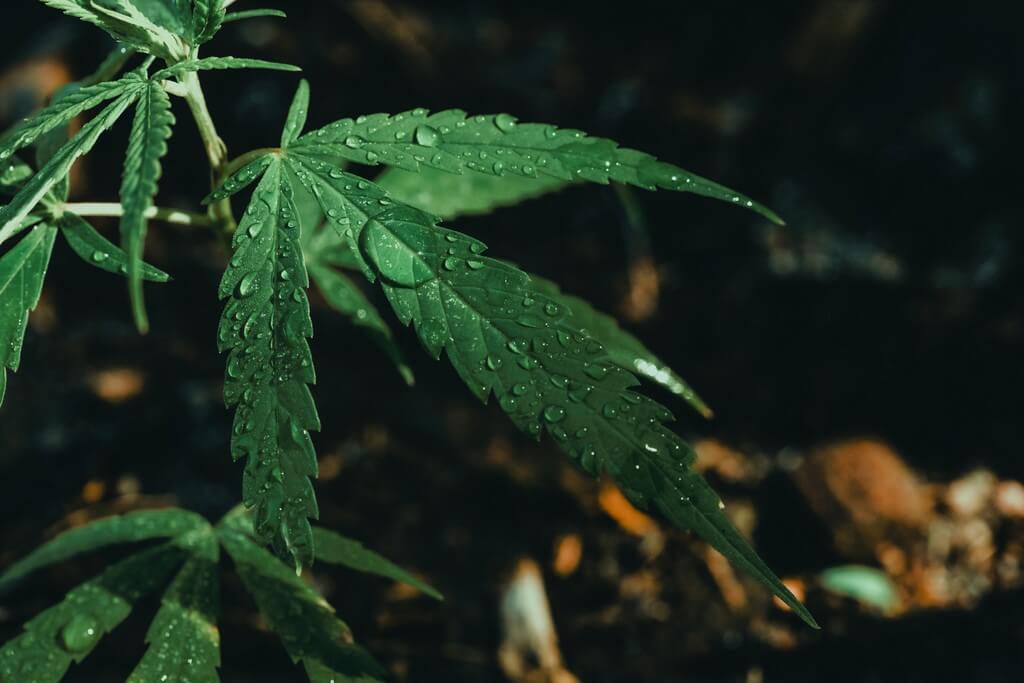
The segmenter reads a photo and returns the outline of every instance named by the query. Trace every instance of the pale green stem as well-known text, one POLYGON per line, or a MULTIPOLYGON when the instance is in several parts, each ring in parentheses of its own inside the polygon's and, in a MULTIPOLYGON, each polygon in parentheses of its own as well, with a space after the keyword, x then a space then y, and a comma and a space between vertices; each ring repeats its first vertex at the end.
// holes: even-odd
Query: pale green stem
MULTIPOLYGON (((173 209, 158 207, 151 207, 143 214, 146 218, 179 225, 208 228, 215 227, 218 223, 207 215, 173 209)), ((119 217, 123 215, 123 208, 121 204, 112 202, 108 203, 98 202, 83 202, 81 203, 66 203, 61 206, 62 210, 82 216, 99 217, 119 217)))
MULTIPOLYGON (((189 106, 195 120, 207 154, 211 170, 211 186, 214 190, 225 179, 228 162, 228 155, 226 145, 218 134, 206 103, 205 97, 196 72, 188 72, 180 77, 180 81, 185 90, 184 97, 189 106)), ((210 215, 224 226, 225 233, 229 234, 233 232, 236 225, 229 199, 224 199, 210 204, 210 215)))

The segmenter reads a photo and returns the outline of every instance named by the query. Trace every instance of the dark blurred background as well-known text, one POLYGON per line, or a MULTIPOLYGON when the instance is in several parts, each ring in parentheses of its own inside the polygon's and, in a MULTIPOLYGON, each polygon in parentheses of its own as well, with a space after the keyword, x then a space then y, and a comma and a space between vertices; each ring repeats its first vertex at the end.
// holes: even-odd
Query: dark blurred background
MULTIPOLYGON (((579 128, 652 153, 760 199, 788 220, 781 228, 734 207, 687 195, 577 187, 487 216, 454 222, 492 248, 614 314, 689 380, 717 413, 706 423, 669 395, 651 391, 679 416, 678 430, 698 444, 699 463, 770 564, 806 598, 824 631, 810 632, 695 540, 631 510, 613 490, 580 476, 548 443, 538 445, 517 434, 496 408, 477 405, 447 366, 427 359, 409 333, 398 334, 419 380, 411 391, 371 342, 315 300, 322 477, 318 486, 324 524, 352 534, 438 585, 448 599, 440 605, 371 579, 319 568, 313 576, 360 639, 402 681, 826 681, 1019 681, 1024 673, 1024 460, 1020 456, 1023 335, 1020 180, 1024 7, 1018 2, 913 2, 874 0, 602 4, 320 0, 236 5, 277 5, 290 17, 229 24, 206 52, 295 62, 312 84, 311 126, 359 113, 456 107, 579 128), (514 586, 543 580, 559 639, 554 666, 539 652, 518 652, 501 614, 514 586)), ((144 339, 133 331, 124 284, 58 249, 0 418, 3 566, 58 529, 110 512, 174 502, 215 517, 237 502, 241 469, 228 458, 229 417, 220 400, 222 361, 215 351, 216 287, 226 254, 211 236, 163 225, 151 229, 148 258, 176 279, 146 291, 154 330, 144 339)), ((104 35, 29 0, 17 1, 0 65, 0 116, 5 126, 37 107, 60 85, 88 74, 111 47, 104 35)), ((274 144, 297 79, 288 73, 204 73, 211 110, 232 153, 274 144)), ((224 681, 301 681, 236 584, 225 579, 224 681)), ((202 150, 186 108, 182 108, 161 186, 160 205, 194 209, 208 187, 202 150)), ((0 606, 0 639, 102 564, 91 558, 48 573, 0 606)), ((122 681, 144 648, 140 638, 151 610, 143 609, 68 681, 122 681)), ((115 200, 126 131, 120 128, 75 169, 75 200, 115 200)))

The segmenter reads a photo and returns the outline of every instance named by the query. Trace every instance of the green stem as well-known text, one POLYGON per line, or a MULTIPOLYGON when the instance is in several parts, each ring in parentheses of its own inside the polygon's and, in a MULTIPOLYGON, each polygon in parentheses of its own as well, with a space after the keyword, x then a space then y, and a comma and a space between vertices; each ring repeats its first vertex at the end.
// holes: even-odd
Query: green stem
MULTIPOLYGON (((197 227, 212 228, 219 224, 208 216, 201 214, 173 209, 157 207, 151 207, 143 214, 147 218, 173 224, 197 227)), ((64 203, 61 208, 65 211, 74 213, 81 216, 104 217, 119 217, 123 215, 123 207, 120 203, 86 202, 80 203, 64 203)))
MULTIPOLYGON (((211 188, 215 190, 226 177, 228 165, 228 155, 226 145, 218 134, 208 108, 197 72, 188 72, 180 77, 180 81, 185 90, 184 97, 189 106, 195 120, 207 154, 211 170, 211 188)), ((212 203, 210 207, 210 216, 223 225, 226 234, 232 234, 236 225, 229 198, 212 203)))

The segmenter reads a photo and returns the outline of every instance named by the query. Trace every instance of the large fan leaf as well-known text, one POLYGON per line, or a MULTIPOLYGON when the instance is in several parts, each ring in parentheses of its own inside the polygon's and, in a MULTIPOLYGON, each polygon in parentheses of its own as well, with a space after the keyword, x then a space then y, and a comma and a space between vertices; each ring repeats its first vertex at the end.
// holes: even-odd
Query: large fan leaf
POLYGON ((314 536, 317 560, 341 565, 360 572, 373 574, 394 580, 411 586, 440 601, 444 597, 435 589, 410 574, 377 553, 366 548, 359 542, 323 528, 314 527, 314 536))
POLYGON ((293 661, 302 663, 312 683, 371 683, 380 680, 384 670, 367 654, 354 644, 350 630, 336 615, 332 607, 290 569, 240 532, 225 528, 221 532, 222 543, 235 564, 236 570, 272 630, 279 634, 286 649, 293 661))
POLYGON ((134 88, 130 88, 121 95, 81 129, 78 134, 67 143, 24 185, 7 206, 0 209, 0 244, 17 230, 23 220, 58 182, 69 173, 72 166, 76 160, 90 151, 102 134, 112 126, 134 101, 145 84, 141 83, 134 88))
MULTIPOLYGON (((108 240, 89 223, 77 214, 65 212, 58 223, 64 236, 72 250, 83 260, 91 265, 108 272, 124 275, 128 273, 128 256, 122 249, 108 240)), ((143 261, 141 265, 141 275, 144 280, 161 283, 167 282, 171 279, 167 273, 143 261)))
POLYGON ((20 364, 21 351, 29 314, 38 304, 56 235, 56 229, 48 225, 39 225, 0 259, 0 404, 2 404, 5 392, 7 370, 16 371, 20 364))
POLYGON ((207 522, 198 514, 178 509, 146 510, 100 519, 83 526, 63 532, 6 570, 0 578, 0 592, 7 590, 22 578, 35 571, 82 554, 117 544, 133 543, 151 539, 176 537, 208 526, 207 522))
POLYGON ((316 381, 307 338, 313 335, 306 290, 309 282, 301 251, 299 217, 292 201, 293 190, 279 160, 274 159, 268 167, 234 236, 234 253, 220 286, 220 297, 227 300, 219 331, 220 350, 228 353, 225 394, 227 404, 236 408, 232 449, 234 458, 247 458, 242 495, 247 506, 255 509, 255 526, 259 536, 292 555, 297 566, 309 565, 313 559, 312 536, 308 518, 319 515, 310 478, 317 475, 317 463, 308 430, 319 430, 320 424, 308 385, 316 381))
POLYGON ((148 321, 145 308, 142 284, 144 274, 142 257, 147 229, 146 211, 153 206, 161 173, 161 160, 167 152, 167 142, 171 137, 174 120, 168 95, 158 83, 150 81, 139 97, 128 143, 120 195, 123 212, 120 225, 122 245, 127 256, 129 291, 136 324, 141 333, 148 330, 148 321))
POLYGON ((219 547, 216 536, 211 533, 204 535, 191 546, 193 554, 185 563, 163 596, 162 604, 147 633, 146 641, 151 645, 126 683, 152 683, 162 681, 188 683, 216 683, 220 680, 216 669, 220 666, 219 637, 216 620, 219 609, 219 592, 218 573, 219 547))
POLYGON ((138 600, 156 590, 167 581, 184 558, 184 551, 169 543, 135 555, 112 566, 97 577, 73 589, 62 602, 44 611, 25 624, 23 633, 0 648, 0 680, 39 683, 56 683, 62 679, 73 662, 81 662, 91 653, 103 636, 111 631, 127 617, 138 600))
POLYGON ((469 237, 437 226, 433 216, 393 201, 378 187, 322 161, 320 156, 306 157, 293 147, 286 158, 321 203, 324 211, 346 241, 355 242, 372 277, 378 278, 403 325, 413 323, 425 347, 437 358, 443 350, 470 389, 484 401, 493 393, 517 426, 535 437, 545 431, 590 474, 610 474, 638 506, 657 508, 678 526, 695 531, 734 563, 760 580, 812 625, 812 617, 730 523, 715 492, 689 467, 694 457, 688 446, 664 425, 672 416, 664 407, 630 390, 638 383, 633 374, 621 368, 598 340, 584 333, 572 318, 571 308, 552 299, 528 275, 512 265, 483 256, 485 245, 469 237))
POLYGON ((376 178, 375 182, 396 199, 448 220, 463 215, 476 215, 487 214, 497 208, 514 205, 563 188, 569 184, 564 180, 551 176, 528 177, 511 175, 500 176, 474 173, 453 174, 425 166, 414 172, 395 167, 387 169, 376 178))
POLYGON ((650 190, 661 189, 694 193, 747 207, 776 222, 782 222, 770 209, 728 188, 639 151, 620 147, 613 141, 545 124, 519 123, 508 114, 469 116, 461 110, 447 110, 431 115, 423 108, 395 115, 375 114, 354 119, 343 119, 304 136, 292 147, 297 151, 327 159, 340 158, 370 165, 386 164, 412 171, 427 166, 454 173, 461 173, 467 170, 494 176, 515 175, 527 177, 550 176, 564 181, 619 182, 650 190))

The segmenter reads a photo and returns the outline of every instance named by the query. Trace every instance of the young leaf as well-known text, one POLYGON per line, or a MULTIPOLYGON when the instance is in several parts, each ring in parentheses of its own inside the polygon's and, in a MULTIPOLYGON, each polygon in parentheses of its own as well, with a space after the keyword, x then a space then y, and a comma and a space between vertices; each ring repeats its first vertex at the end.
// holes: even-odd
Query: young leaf
POLYGON ((293 191, 282 172, 280 160, 274 159, 269 165, 233 238, 234 254, 220 284, 220 297, 227 300, 218 335, 220 350, 228 353, 224 400, 236 409, 232 450, 234 459, 247 458, 243 482, 243 497, 247 506, 254 509, 257 535, 290 554, 298 567, 310 564, 313 558, 312 537, 308 517, 317 518, 318 511, 310 478, 317 475, 317 462, 308 431, 321 427, 308 385, 316 381, 307 339, 313 335, 306 290, 309 284, 301 248, 299 219, 292 200, 293 191))
POLYGON ((219 611, 219 594, 218 571, 219 549, 216 537, 211 533, 194 546, 194 553, 185 563, 163 596, 162 603, 145 637, 150 646, 126 683, 152 683, 160 681, 171 681, 185 683, 216 683, 220 680, 217 671, 220 664, 219 632, 216 626, 216 618, 219 611))
POLYGON ((710 418, 714 413, 687 383, 663 361, 654 354, 638 339, 621 328, 614 318, 595 309, 583 299, 563 293, 555 283, 531 273, 530 277, 538 289, 553 301, 572 312, 571 322, 583 334, 597 340, 605 346, 610 361, 619 367, 657 384, 679 396, 705 417, 710 418))
POLYGON ((102 134, 114 124, 121 115, 134 101, 141 86, 122 92, 119 98, 109 105, 81 129, 78 134, 62 147, 45 166, 34 175, 15 196, 8 205, 0 209, 0 243, 4 242, 17 229, 21 222, 32 210, 70 170, 76 160, 90 151, 102 134))
POLYGON ((53 130, 67 126, 74 118, 108 100, 122 96, 128 91, 139 87, 142 81, 136 74, 129 74, 122 79, 79 88, 55 99, 50 105, 26 120, 9 133, 0 145, 0 161, 5 161, 20 149, 34 144, 53 130))
POLYGON ((301 662, 312 683, 369 683, 380 680, 384 670, 364 651, 355 645, 349 629, 336 615, 332 607, 292 571, 264 549, 236 531, 222 529, 220 533, 222 544, 232 559, 239 576, 272 630, 279 634, 286 650, 294 662, 301 662))
POLYGON ((260 69, 294 72, 302 71, 299 67, 287 64, 256 59, 229 57, 231 56, 188 60, 177 63, 156 72, 150 78, 154 81, 166 80, 189 72, 211 70, 260 69))
POLYGON ((366 548, 360 543, 329 530, 315 526, 313 530, 316 552, 316 558, 324 562, 341 565, 360 572, 373 574, 387 578, 409 585, 438 600, 443 600, 443 596, 438 591, 376 553, 366 548))
MULTIPOLYGON (((144 52, 158 56, 169 61, 179 61, 189 54, 188 46, 180 36, 180 32, 156 23, 131 0, 106 0, 102 3, 92 0, 41 0, 44 4, 64 12, 74 17, 92 24, 106 31, 116 40, 124 43, 144 52)), ((150 10, 158 3, 154 0, 138 0, 150 10)))
POLYGON ((143 265, 142 258, 147 226, 145 212, 152 206, 158 190, 158 183, 161 173, 161 160, 168 150, 167 142, 171 136, 174 121, 169 97, 159 83, 150 81, 139 96, 129 139, 120 194, 123 213, 120 225, 122 245, 127 256, 129 290, 135 322, 140 332, 145 333, 148 329, 142 284, 143 278, 143 265))
POLYGON ((292 149, 287 159, 324 205, 324 210, 345 240, 357 242, 363 260, 380 283, 403 324, 413 324, 423 344, 436 359, 445 350, 457 372, 477 396, 485 401, 492 393, 519 428, 536 437, 544 430, 589 473, 612 475, 635 504, 644 507, 655 506, 677 526, 694 531, 731 561, 760 580, 812 626, 813 618, 735 529, 721 509, 721 501, 701 477, 689 469, 695 456, 685 443, 663 425, 673 416, 657 403, 630 390, 638 381, 614 362, 601 342, 582 333, 572 320, 570 308, 551 299, 524 272, 507 263, 482 256, 486 245, 465 235, 438 227, 430 214, 394 202, 381 189, 315 158, 306 157, 292 149))
POLYGON ((20 364, 21 351, 29 315, 38 303, 56 235, 56 229, 48 225, 39 225, 0 259, 0 405, 2 405, 5 392, 7 370, 16 371, 20 364))
POLYGON ((258 155, 229 176, 218 188, 213 191, 202 201, 206 204, 229 198, 247 188, 254 182, 262 178, 267 169, 274 162, 274 157, 270 153, 258 155))
MULTIPOLYGON (((92 225, 76 214, 65 212, 57 224, 72 250, 84 261, 97 268, 116 274, 128 274, 128 257, 124 251, 101 235, 92 225)), ((164 283, 170 281, 170 276, 161 270, 143 261, 141 265, 141 276, 145 281, 164 283)))
POLYGON ((176 537, 209 526, 202 517, 194 513, 178 509, 146 510, 100 519, 79 527, 63 532, 6 570, 0 577, 0 594, 31 573, 87 552, 91 552, 111 545, 133 543, 151 539, 176 537))
POLYGON ((225 9, 223 0, 192 0, 192 45, 198 46, 210 40, 219 30, 225 19, 225 9))
POLYGON ((425 166, 459 174, 467 170, 494 176, 515 175, 526 177, 550 176, 564 181, 619 182, 649 190, 660 189, 689 192, 745 206, 776 222, 782 220, 769 209, 728 188, 639 151, 620 147, 614 141, 544 124, 518 123, 514 117, 504 114, 469 117, 461 110, 448 110, 431 115, 423 108, 395 115, 377 114, 338 121, 304 136, 294 145, 294 149, 328 160, 337 157, 365 164, 388 164, 414 172, 425 166))
POLYGON ((308 113, 310 96, 309 85, 306 80, 302 79, 294 96, 281 137, 281 147, 286 148, 300 136, 306 124, 308 113))
POLYGON ((103 637, 127 618, 136 602, 164 584, 183 560, 184 551, 168 543, 132 556, 112 566, 97 577, 71 590, 64 601, 44 611, 25 624, 23 633, 0 648, 0 681, 30 681, 34 683, 56 683, 63 678, 72 662, 79 663, 87 657, 103 637))
POLYGON ((547 176, 528 177, 511 175, 498 176, 472 173, 454 174, 424 166, 414 173, 397 167, 387 168, 374 181, 396 199, 447 220, 463 215, 478 215, 490 213, 496 208, 514 205, 566 187, 569 183, 557 177, 547 176))
POLYGON ((366 297, 361 290, 350 278, 326 265, 322 265, 310 258, 308 266, 310 274, 329 305, 347 317, 356 325, 363 328, 373 340, 389 357, 408 386, 412 386, 415 382, 414 374, 393 338, 392 332, 375 307, 366 297))
POLYGON ((286 13, 280 10, 274 9, 253 9, 228 13, 224 19, 224 23, 232 22, 254 18, 287 18, 286 13))

